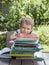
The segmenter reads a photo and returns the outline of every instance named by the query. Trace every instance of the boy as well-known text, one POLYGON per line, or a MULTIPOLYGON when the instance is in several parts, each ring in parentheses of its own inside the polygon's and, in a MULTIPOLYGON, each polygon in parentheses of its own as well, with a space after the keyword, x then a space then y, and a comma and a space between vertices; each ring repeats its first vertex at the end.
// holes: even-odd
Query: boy
MULTIPOLYGON (((10 36, 11 40, 13 39, 20 38, 34 38, 38 40, 38 35, 33 31, 32 30, 32 29, 34 25, 34 20, 33 22, 32 18, 25 16, 26 17, 22 18, 20 25, 20 29, 19 29, 16 31, 10 36)), ((10 48, 6 48, 8 47, 5 48, 0 51, 0 55, 1 54, 5 51, 7 52, 7 50, 10 51, 10 48), (3 51, 3 52, 2 53, 2 51, 3 51)))
POLYGON ((38 39, 38 35, 33 31, 32 30, 32 29, 34 25, 34 20, 33 22, 32 18, 25 16, 26 17, 22 18, 20 25, 20 29, 18 29, 18 30, 14 32, 15 33, 10 36, 11 39, 20 38, 34 38, 38 39))

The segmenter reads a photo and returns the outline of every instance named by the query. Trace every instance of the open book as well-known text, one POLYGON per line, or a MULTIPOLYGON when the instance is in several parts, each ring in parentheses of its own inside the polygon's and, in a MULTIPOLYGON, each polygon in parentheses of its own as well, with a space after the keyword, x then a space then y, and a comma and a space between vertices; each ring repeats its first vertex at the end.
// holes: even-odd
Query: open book
POLYGON ((6 47, 1 50, 0 51, 0 55, 9 53, 11 49, 6 47))

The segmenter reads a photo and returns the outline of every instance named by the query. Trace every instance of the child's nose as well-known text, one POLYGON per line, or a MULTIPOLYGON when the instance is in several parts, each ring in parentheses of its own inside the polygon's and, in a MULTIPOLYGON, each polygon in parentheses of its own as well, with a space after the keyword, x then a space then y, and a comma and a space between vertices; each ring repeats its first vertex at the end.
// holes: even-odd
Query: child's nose
POLYGON ((27 29, 25 29, 24 32, 27 33, 27 29))

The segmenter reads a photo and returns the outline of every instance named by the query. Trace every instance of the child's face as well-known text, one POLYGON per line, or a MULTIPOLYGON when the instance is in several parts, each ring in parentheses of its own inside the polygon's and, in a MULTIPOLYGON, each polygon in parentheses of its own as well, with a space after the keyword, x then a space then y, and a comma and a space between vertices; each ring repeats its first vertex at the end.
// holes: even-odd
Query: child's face
POLYGON ((20 29, 22 33, 27 34, 29 34, 32 30, 32 29, 31 25, 27 25, 26 23, 23 23, 20 29))

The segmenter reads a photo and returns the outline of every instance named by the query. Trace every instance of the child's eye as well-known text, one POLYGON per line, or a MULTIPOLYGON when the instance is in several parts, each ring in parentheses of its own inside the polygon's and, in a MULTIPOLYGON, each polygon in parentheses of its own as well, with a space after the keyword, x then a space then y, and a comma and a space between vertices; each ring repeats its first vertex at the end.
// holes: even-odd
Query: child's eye
POLYGON ((25 29, 25 27, 21 27, 24 29, 25 29))
POLYGON ((28 30, 30 30, 29 27, 28 30))

